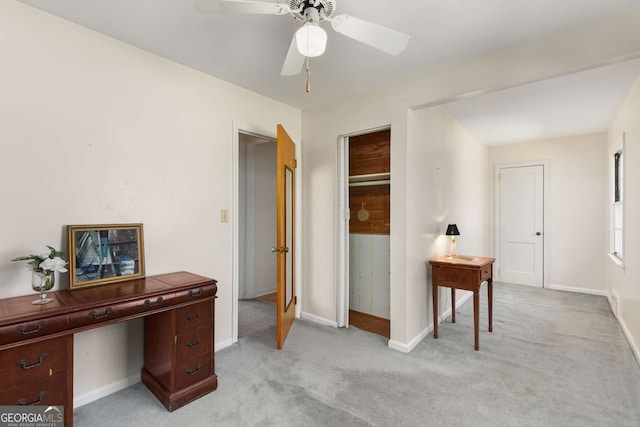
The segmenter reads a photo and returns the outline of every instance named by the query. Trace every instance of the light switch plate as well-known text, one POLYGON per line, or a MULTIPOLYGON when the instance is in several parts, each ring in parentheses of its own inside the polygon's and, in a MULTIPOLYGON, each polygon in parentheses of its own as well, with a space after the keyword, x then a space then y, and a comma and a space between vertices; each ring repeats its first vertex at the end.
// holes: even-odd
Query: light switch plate
POLYGON ((229 214, 228 209, 222 209, 221 212, 221 222, 227 222, 229 221, 228 212, 229 214))

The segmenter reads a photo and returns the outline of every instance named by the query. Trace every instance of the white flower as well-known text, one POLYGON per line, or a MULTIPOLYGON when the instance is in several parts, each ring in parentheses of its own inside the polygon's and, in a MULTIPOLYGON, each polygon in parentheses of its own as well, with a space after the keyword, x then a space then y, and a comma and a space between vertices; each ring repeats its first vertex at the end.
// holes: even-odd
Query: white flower
POLYGON ((46 272, 51 271, 67 272, 67 269, 63 267, 68 263, 59 257, 55 257, 53 258, 46 258, 39 264, 39 268, 46 272))

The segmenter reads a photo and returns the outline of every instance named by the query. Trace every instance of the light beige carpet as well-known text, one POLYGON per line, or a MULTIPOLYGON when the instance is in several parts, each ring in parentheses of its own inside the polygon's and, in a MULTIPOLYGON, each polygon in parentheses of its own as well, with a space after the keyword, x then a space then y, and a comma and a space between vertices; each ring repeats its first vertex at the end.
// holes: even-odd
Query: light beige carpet
POLYGON ((640 369, 604 297, 568 293, 509 285, 495 284, 494 333, 486 331, 486 289, 482 290, 480 352, 473 351, 472 303, 468 302, 459 309, 456 324, 445 321, 436 340, 430 334, 408 355, 389 349, 384 338, 355 329, 336 329, 301 320, 295 322, 284 349, 276 351, 273 327, 240 339, 238 343, 216 354, 216 371, 219 376, 218 390, 172 413, 168 412, 143 385, 139 384, 77 409, 74 414, 76 426, 363 426, 595 426, 640 426, 640 369))

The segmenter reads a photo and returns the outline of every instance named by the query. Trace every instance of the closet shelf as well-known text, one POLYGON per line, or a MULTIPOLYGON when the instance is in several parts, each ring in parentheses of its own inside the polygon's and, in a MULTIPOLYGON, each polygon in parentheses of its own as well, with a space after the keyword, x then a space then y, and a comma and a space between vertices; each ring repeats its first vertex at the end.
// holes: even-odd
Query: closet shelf
POLYGON ((366 174, 351 176, 349 178, 349 186, 353 187, 360 186, 381 185, 390 184, 390 173, 385 173, 366 174))

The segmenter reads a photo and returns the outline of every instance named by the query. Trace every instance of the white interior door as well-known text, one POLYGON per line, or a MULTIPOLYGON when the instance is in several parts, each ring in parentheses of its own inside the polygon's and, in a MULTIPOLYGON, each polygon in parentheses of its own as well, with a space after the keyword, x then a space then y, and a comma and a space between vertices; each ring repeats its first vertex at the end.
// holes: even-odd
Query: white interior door
POLYGON ((544 223, 544 165, 531 165, 515 167, 499 167, 497 181, 498 211, 497 225, 498 235, 498 250, 499 270, 498 275, 501 281, 539 287, 543 287, 544 278, 543 263, 544 223))

